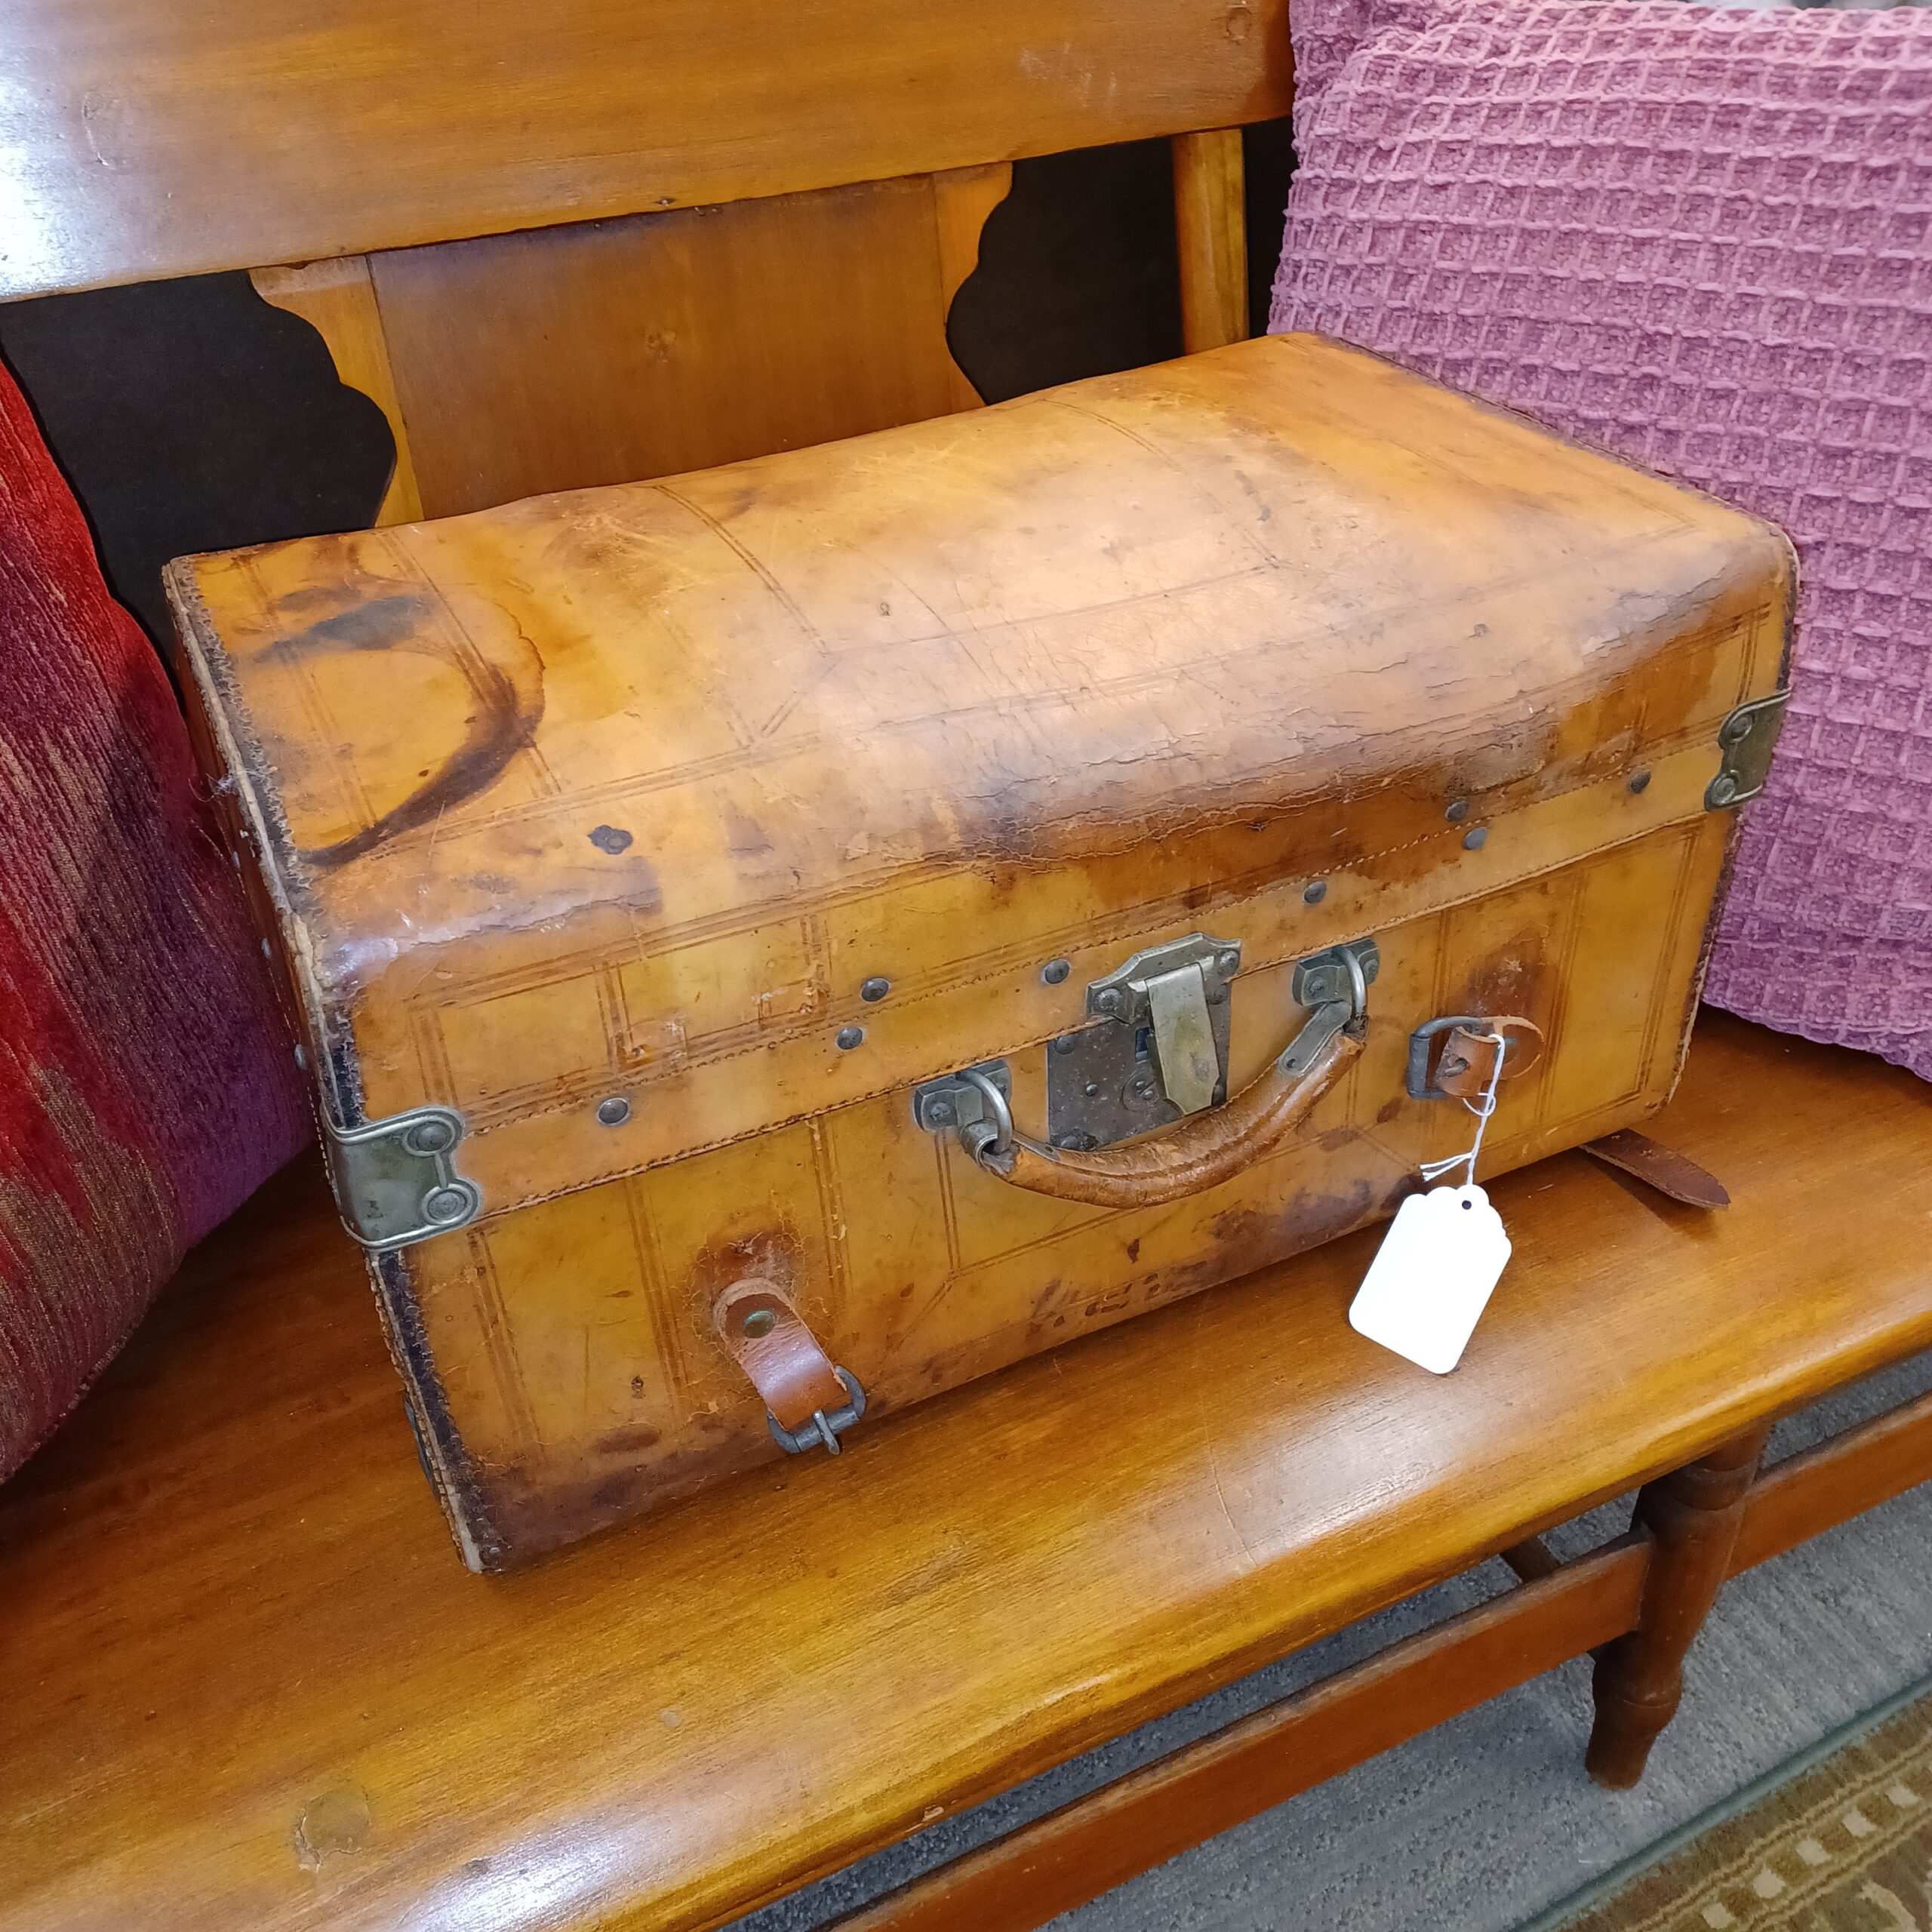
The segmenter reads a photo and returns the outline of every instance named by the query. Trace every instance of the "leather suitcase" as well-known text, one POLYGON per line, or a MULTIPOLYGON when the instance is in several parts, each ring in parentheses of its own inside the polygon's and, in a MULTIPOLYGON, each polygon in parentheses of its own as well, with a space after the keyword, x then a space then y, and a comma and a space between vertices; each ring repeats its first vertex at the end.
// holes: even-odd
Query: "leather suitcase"
POLYGON ((949 418, 668 480, 549 497, 449 520, 182 560, 169 573, 197 737, 285 979, 346 1226, 365 1247, 428 1469, 469 1564, 493 1570, 786 1453, 891 1453, 891 1411, 1382 1217, 1472 1132, 1471 1098, 1497 1083, 1482 1171, 1500 1171, 1640 1121, 1669 1096, 1684 1050, 1738 806, 1760 786, 1777 721, 1794 574, 1789 546, 1766 525, 1334 343, 1267 339, 949 418))

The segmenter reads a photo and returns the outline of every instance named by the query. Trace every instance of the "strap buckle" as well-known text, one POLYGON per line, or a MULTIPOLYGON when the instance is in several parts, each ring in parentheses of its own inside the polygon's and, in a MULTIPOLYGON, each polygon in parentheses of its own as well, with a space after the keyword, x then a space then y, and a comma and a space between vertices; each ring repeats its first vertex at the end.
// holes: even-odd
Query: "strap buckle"
POLYGON ((820 1445, 833 1456, 841 1453, 838 1437, 863 1416, 867 1402, 864 1389, 856 1377, 842 1365, 833 1364, 832 1373, 847 1392, 848 1401, 832 1411, 814 1410, 808 1420, 797 1430, 787 1430, 768 1408, 766 1414, 768 1428, 773 1439, 789 1454, 798 1454, 820 1445))

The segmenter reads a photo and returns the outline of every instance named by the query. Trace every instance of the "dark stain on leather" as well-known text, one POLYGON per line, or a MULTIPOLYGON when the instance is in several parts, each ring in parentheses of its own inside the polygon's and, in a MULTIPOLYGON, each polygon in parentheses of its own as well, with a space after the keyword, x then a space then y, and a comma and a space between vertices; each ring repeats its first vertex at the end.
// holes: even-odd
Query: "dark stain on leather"
POLYGON ((518 632, 518 648, 503 663, 485 657, 457 632, 435 599, 418 593, 395 592, 374 598, 311 622, 274 645, 272 654, 291 662, 309 660, 338 652, 395 650, 441 659, 463 674, 470 685, 472 700, 461 740, 449 756, 413 792, 362 829, 325 846, 304 850, 304 863, 320 870, 340 867, 401 834, 434 821, 452 807, 485 791, 533 740, 544 711, 543 660, 533 643, 518 632))
POLYGON ((661 1430, 646 1424, 608 1431, 597 1438, 595 1447, 599 1454, 612 1456, 633 1456, 649 1450, 661 1439, 661 1430))
MULTIPOLYGON (((1547 958, 1549 931, 1544 915, 1530 919, 1477 961, 1466 976, 1460 996, 1450 1009, 1478 1015, 1514 1013, 1533 1019, 1547 1034, 1551 1026, 1555 988, 1547 958)), ((1538 908, 1540 915, 1558 912, 1553 908, 1538 908)))
POLYGON ((737 858, 764 857, 774 851, 771 840, 757 822, 728 798, 721 802, 721 810, 728 851, 737 858))

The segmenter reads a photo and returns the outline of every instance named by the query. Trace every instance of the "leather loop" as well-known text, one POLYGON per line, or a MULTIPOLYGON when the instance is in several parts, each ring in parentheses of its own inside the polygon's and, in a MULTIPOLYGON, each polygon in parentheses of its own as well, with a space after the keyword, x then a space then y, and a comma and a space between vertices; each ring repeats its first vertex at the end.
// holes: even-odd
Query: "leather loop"
POLYGON ((990 1172, 1032 1192, 1109 1208, 1134 1208, 1158 1204, 1205 1190, 1232 1177, 1269 1153, 1300 1126, 1318 1100, 1337 1083, 1363 1049, 1365 1025, 1338 1030, 1300 1075, 1284 1071, 1280 1060, 1222 1108, 1197 1115, 1155 1137, 1090 1153, 1064 1152, 1019 1137, 1001 1154, 986 1156, 981 1164, 990 1172))
POLYGON ((1690 1158, 1633 1130, 1623 1130, 1582 1145, 1581 1151, 1598 1161, 1634 1177, 1680 1204, 1712 1209, 1727 1208, 1731 1203, 1728 1192, 1717 1179, 1690 1158))
POLYGON ((755 1275, 732 1284, 720 1294, 713 1311, 717 1331, 777 1423, 788 1431, 800 1431, 818 1413, 830 1414, 847 1405, 850 1398, 825 1352, 790 1303, 770 1280, 755 1275))
POLYGON ((1434 1084, 1447 1097, 1478 1102, 1489 1090, 1499 1051, 1503 1057, 1499 1084, 1530 1070, 1541 1060, 1546 1043, 1543 1031, 1535 1023, 1519 1015, 1486 1017, 1472 1026, 1458 1026, 1448 1031, 1433 1075, 1434 1084), (1503 1044, 1500 1049, 1491 1035, 1500 1035, 1503 1044))

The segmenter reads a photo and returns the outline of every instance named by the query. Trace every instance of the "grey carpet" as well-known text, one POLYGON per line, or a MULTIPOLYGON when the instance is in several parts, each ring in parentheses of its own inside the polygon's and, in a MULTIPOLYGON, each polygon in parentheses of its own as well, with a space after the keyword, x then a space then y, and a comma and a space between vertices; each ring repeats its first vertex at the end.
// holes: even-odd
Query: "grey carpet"
MULTIPOLYGON (((1691 1659, 1684 1708, 1657 1746, 1643 1786, 1629 1795, 1604 1794, 1586 1780, 1581 1761, 1589 1716, 1588 1663, 1569 1665, 1234 1829, 1054 1923, 1058 1932, 1508 1932, 1932 1669, 1932 1484, 1740 1578, 1727 1587, 1691 1659)), ((809 1932, 922 1870, 1158 1754, 1508 1587, 1509 1573, 1492 1562, 741 1921, 736 1932, 809 1932)), ((1770 1451, 1774 1460, 1932 1387, 1932 1353, 1840 1394, 1780 1426, 1770 1451)), ((1560 1555, 1577 1555, 1626 1527, 1627 1499, 1566 1526, 1548 1539, 1560 1555)))

